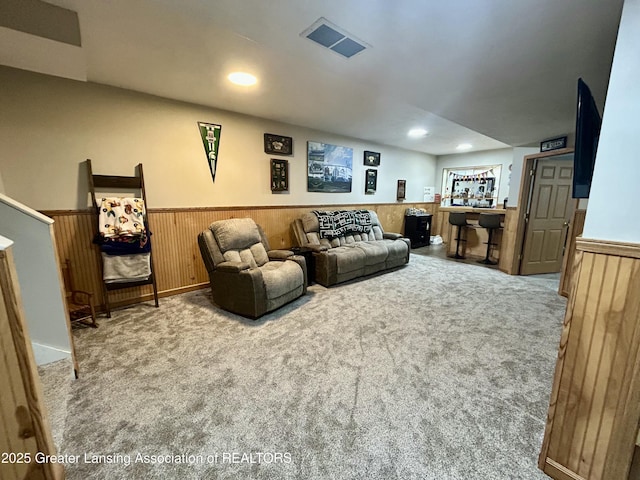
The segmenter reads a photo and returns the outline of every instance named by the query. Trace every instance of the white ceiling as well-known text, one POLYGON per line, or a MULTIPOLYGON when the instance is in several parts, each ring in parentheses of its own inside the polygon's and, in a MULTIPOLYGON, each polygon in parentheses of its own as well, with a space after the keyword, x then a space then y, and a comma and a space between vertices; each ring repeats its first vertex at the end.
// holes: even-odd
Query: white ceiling
POLYGON ((51 40, 26 41, 28 34, 0 29, 0 63, 115 86, 234 111, 438 155, 454 153, 458 143, 472 143, 474 151, 537 143, 544 139, 574 132, 577 77, 584 77, 602 110, 623 0, 321 0, 47 0, 52 3, 78 12, 83 47, 70 47, 51 40), (371 48, 347 60, 299 35, 321 16, 369 44, 371 48), (250 71, 260 79, 257 87, 234 87, 225 77, 234 70, 250 71), (406 137, 408 129, 423 125, 431 134, 418 140, 406 137))

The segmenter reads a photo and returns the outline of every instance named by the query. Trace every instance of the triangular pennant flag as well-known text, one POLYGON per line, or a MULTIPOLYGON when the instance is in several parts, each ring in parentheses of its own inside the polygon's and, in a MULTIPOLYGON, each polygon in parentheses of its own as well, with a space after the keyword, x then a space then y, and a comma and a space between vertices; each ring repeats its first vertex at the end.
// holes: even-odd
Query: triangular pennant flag
POLYGON ((221 132, 221 125, 198 122, 200 132, 212 177, 212 179, 215 183, 215 178, 217 163, 217 158, 221 132))

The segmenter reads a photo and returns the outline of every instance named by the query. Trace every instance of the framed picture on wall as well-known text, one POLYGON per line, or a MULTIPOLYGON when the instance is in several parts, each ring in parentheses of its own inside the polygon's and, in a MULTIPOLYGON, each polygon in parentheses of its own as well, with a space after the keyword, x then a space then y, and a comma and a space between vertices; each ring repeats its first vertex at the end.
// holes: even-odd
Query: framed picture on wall
POLYGON ((365 186, 365 194, 375 194, 377 186, 377 170, 371 169, 366 169, 365 186))
POLYGON ((398 180, 397 183, 397 200, 404 200, 406 197, 406 180, 398 180))
POLYGON ((282 136, 273 134, 265 133, 264 136, 264 152, 268 154, 285 155, 292 155, 292 147, 293 143, 291 137, 282 136))
POLYGON ((346 193, 351 192, 352 184, 352 172, 353 152, 352 148, 312 141, 308 141, 308 192, 337 193, 346 193))
POLYGON ((364 151, 364 165, 369 166, 379 166, 380 164, 380 153, 376 152, 366 151, 364 151))
POLYGON ((271 159, 270 163, 271 169, 271 191, 274 192, 288 191, 288 161, 279 159, 271 159))

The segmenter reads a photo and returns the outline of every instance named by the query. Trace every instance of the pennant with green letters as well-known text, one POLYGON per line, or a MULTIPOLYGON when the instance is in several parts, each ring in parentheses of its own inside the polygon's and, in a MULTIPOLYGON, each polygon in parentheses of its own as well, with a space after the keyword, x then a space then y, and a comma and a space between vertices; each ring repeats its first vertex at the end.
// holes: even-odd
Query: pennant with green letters
POLYGON ((221 125, 198 122, 200 132, 212 177, 212 180, 215 182, 216 169, 217 163, 218 150, 221 132, 221 125))

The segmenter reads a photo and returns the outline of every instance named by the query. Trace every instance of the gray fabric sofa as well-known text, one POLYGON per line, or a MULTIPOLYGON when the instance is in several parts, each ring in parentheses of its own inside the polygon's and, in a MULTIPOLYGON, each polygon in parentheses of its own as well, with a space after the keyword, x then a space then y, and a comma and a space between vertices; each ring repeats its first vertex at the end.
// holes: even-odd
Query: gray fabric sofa
POLYGON ((403 265, 409 262, 410 246, 410 240, 397 233, 385 233, 375 211, 368 210, 372 222, 368 232, 350 233, 332 238, 321 238, 319 221, 316 213, 310 212, 295 220, 292 226, 296 240, 299 246, 313 251, 313 255, 315 262, 315 281, 324 286, 329 286, 356 278, 403 265))
POLYGON ((240 218, 219 221, 212 223, 207 230, 199 234, 198 242, 202 257, 209 275, 213 299, 221 308, 252 318, 256 318, 270 311, 274 310, 306 293, 307 280, 305 259, 288 250, 271 250, 267 239, 262 229, 251 218, 240 218))

